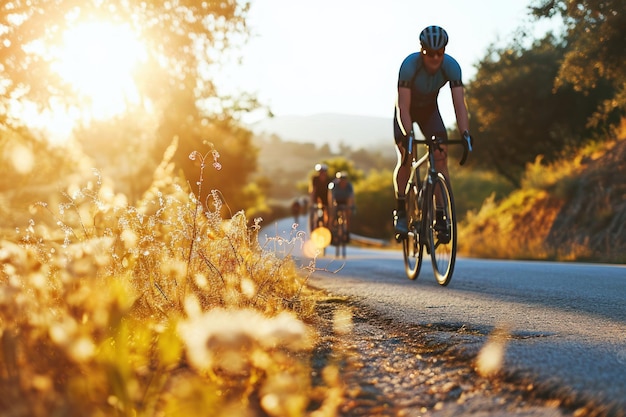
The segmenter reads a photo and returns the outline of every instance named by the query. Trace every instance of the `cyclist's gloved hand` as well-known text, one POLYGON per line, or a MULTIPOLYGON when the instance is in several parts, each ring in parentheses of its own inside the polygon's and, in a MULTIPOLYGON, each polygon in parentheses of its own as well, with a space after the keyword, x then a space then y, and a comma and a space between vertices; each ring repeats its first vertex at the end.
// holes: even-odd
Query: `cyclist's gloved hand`
POLYGON ((402 154, 402 165, 404 165, 408 163, 410 156, 411 152, 409 151, 412 149, 413 143, 412 145, 413 139, 413 133, 404 136, 402 140, 402 145, 403 145, 401 150, 402 154))
POLYGON ((463 132, 463 136, 464 140, 466 140, 468 146, 468 150, 471 152, 473 149, 473 138, 470 134, 468 130, 466 130, 463 132))
POLYGON ((405 135, 403 138, 403 144, 406 150, 407 149, 408 151, 409 147, 409 143, 413 141, 413 133, 412 133, 405 135))

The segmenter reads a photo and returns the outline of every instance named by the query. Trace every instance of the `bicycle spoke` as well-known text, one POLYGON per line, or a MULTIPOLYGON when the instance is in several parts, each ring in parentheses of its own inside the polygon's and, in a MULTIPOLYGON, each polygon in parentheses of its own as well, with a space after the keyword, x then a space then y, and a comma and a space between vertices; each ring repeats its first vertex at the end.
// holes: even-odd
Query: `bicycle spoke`
POLYGON ((405 269, 408 278, 412 280, 416 279, 419 274, 422 262, 423 244, 420 239, 421 237, 421 212, 417 200, 417 190, 415 186, 411 186, 407 196, 406 205, 407 221, 409 230, 407 236, 402 240, 405 269))
POLYGON ((448 182, 440 172, 433 183, 433 191, 430 198, 432 202, 428 217, 429 244, 432 264, 435 277, 439 284, 445 286, 450 282, 454 268, 456 255, 456 233, 457 233, 454 203, 451 189, 448 182))

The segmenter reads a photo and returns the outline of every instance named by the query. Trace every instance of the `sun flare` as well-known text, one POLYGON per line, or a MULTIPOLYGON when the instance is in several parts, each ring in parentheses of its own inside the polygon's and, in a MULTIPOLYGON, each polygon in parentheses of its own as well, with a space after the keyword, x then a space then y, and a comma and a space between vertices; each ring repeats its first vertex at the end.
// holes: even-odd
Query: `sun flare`
POLYGON ((106 22, 90 22, 81 24, 65 31, 63 38, 63 44, 59 50, 58 59, 53 67, 55 71, 71 84, 78 94, 90 101, 89 111, 91 118, 104 119, 123 113, 130 104, 136 104, 140 98, 132 74, 137 65, 145 58, 146 50, 130 27, 106 22))

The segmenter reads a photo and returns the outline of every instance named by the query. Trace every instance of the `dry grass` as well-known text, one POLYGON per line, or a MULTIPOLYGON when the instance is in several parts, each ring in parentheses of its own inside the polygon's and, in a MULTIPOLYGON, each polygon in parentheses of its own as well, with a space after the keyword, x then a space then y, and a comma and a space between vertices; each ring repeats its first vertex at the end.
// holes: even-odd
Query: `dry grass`
POLYGON ((218 192, 213 193, 212 200, 203 205, 184 185, 176 183, 169 164, 164 163, 155 177, 154 187, 136 207, 125 204, 124 198, 105 189, 100 178, 86 186, 69 188, 57 208, 39 203, 29 224, 21 228, 14 239, 0 241, 0 406, 3 416, 213 416, 334 416, 341 398, 341 386, 330 367, 323 374, 329 377, 314 384, 311 378, 311 355, 317 339, 315 328, 315 300, 305 292, 306 278, 291 260, 260 248, 257 237, 260 219, 250 222, 241 211, 226 220, 221 216, 225 208, 218 192))
POLYGON ((466 221, 460 228, 459 243, 459 251, 474 256, 489 258, 520 259, 548 259, 554 255, 544 243, 562 203, 544 191, 523 189, 514 192, 505 200, 499 203, 495 202, 493 196, 486 200, 479 212, 469 214, 466 221))
POLYGON ((513 192, 505 199, 497 201, 493 195, 484 202, 480 210, 470 213, 459 229, 459 251, 472 256, 495 258, 524 259, 544 259, 570 261, 594 261, 623 263, 626 244, 623 233, 626 214, 623 179, 624 168, 623 159, 626 154, 626 142, 623 138, 587 146, 580 150, 577 155, 547 164, 539 158, 527 167, 522 183, 522 188, 513 192))

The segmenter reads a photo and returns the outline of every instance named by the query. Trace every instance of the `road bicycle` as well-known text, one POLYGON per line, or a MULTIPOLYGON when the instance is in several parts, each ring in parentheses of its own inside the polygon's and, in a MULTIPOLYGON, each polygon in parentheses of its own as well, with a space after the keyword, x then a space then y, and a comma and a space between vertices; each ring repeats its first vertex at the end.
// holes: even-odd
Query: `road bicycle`
POLYGON ((405 193, 406 197, 406 210, 408 229, 407 235, 396 235, 396 240, 402 240, 405 269, 408 278, 413 280, 418 277, 421 267, 424 249, 430 256, 434 274, 437 281, 440 285, 445 286, 451 281, 455 263, 457 244, 457 223, 452 189, 449 182, 444 175, 435 169, 434 150, 441 150, 441 145, 463 144, 463 155, 460 161, 460 165, 464 164, 471 149, 471 138, 459 140, 450 140, 434 136, 424 140, 410 139, 408 145, 408 154, 412 158, 411 167, 411 172, 405 193), (418 156, 417 148, 420 144, 425 146, 427 150, 423 156, 418 156), (424 176, 420 176, 420 168, 427 166, 424 176))
POLYGON ((336 248, 336 257, 342 256, 344 259, 346 256, 346 248, 349 238, 348 222, 347 220, 348 216, 347 209, 348 211, 348 206, 344 204, 339 204, 334 207, 334 214, 332 223, 333 243, 336 248))

